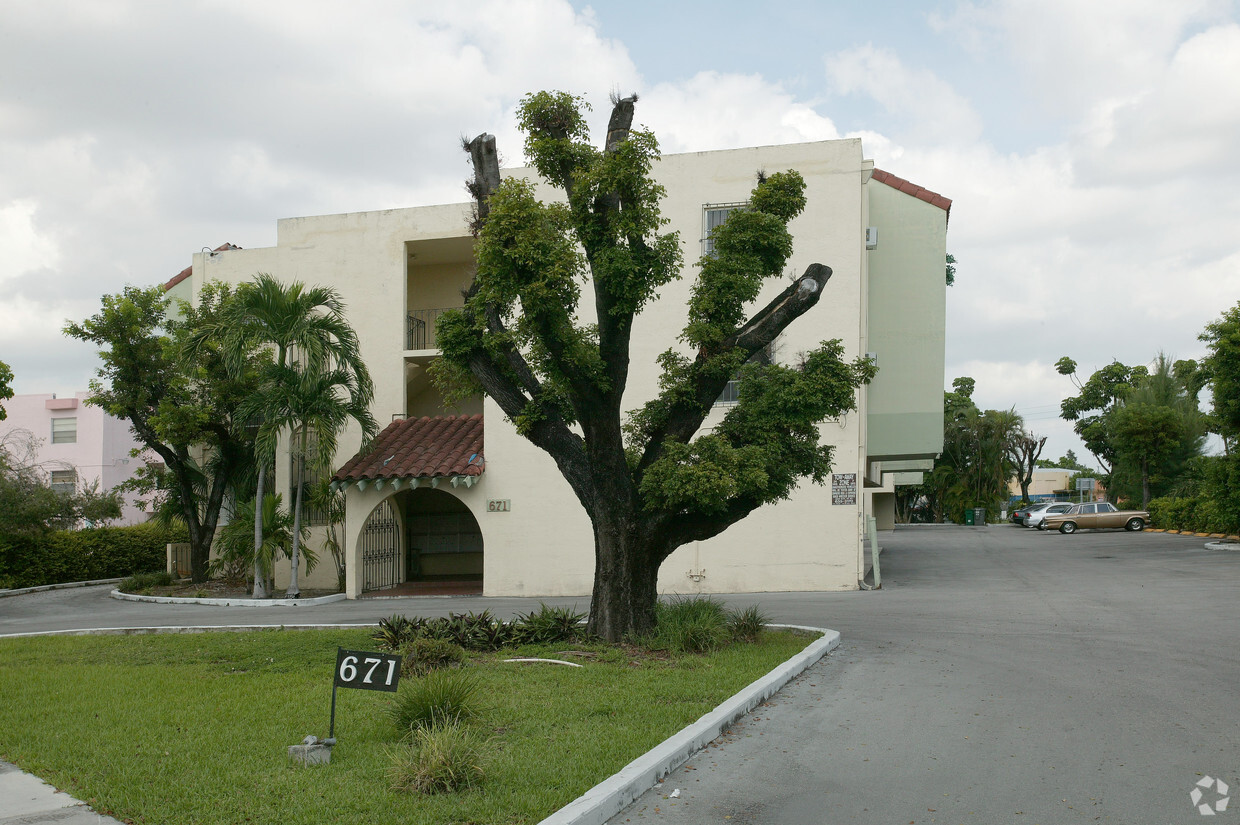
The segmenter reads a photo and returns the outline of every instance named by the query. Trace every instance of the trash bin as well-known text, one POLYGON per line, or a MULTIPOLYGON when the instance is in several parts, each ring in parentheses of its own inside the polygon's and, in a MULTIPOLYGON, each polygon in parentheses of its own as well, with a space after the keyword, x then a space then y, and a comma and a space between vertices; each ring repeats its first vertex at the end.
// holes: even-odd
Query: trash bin
POLYGON ((980 526, 986 526, 986 512, 985 508, 978 507, 980 508, 974 508, 973 513, 973 519, 971 523, 980 526))
POLYGON ((970 526, 975 524, 975 509, 966 509, 964 514, 965 518, 965 525, 970 526))

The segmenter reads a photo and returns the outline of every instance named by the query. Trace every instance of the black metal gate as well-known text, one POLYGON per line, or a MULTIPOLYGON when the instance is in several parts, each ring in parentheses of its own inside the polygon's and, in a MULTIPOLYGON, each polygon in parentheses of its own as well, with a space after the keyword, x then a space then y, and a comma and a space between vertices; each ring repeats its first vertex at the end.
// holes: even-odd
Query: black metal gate
POLYGON ((403 555, 400 551, 398 538, 399 530, 391 498, 387 498, 374 509, 365 523, 361 537, 361 551, 363 579, 362 592, 393 587, 401 582, 403 555))

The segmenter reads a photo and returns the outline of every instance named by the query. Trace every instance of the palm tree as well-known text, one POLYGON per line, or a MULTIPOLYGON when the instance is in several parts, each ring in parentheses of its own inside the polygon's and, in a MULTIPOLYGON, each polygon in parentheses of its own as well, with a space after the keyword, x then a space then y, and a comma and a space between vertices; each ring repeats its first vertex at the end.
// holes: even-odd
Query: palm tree
POLYGON ((299 595, 298 583, 301 516, 303 507, 305 479, 303 468, 308 464, 317 476, 329 466, 336 453, 338 435, 351 418, 361 426, 363 443, 373 439, 378 427, 369 411, 368 400, 364 401, 356 372, 339 368, 326 371, 300 370, 295 366, 282 368, 275 366, 269 371, 270 383, 261 400, 266 418, 259 437, 264 453, 274 450, 274 433, 287 429, 290 434, 290 448, 297 464, 296 492, 294 501, 290 583, 287 592, 289 598, 299 595))
MULTIPOLYGON (((266 465, 274 458, 279 434, 287 430, 292 437, 295 454, 299 445, 304 453, 311 432, 320 445, 317 455, 318 466, 325 466, 334 458, 337 435, 350 417, 361 425, 364 444, 378 430, 368 410, 374 394, 373 384, 361 356, 356 334, 344 316, 344 305, 335 288, 307 287, 298 281, 285 285, 268 273, 260 273, 237 290, 228 324, 220 331, 226 340, 225 349, 239 365, 250 351, 268 345, 276 351, 274 359, 263 375, 262 389, 246 408, 259 427, 256 449, 259 464, 258 495, 262 497, 266 465)), ((292 575, 287 595, 297 597, 301 478, 299 472, 299 491, 294 507, 292 575)), ((262 544, 262 509, 255 511, 255 547, 262 544)))

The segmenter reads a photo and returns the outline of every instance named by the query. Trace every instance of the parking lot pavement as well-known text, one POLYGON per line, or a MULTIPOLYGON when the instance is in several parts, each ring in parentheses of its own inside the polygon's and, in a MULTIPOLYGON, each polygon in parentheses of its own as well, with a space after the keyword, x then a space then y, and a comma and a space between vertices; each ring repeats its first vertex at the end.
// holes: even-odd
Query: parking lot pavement
POLYGON ((1185 823, 1203 821, 1189 794, 1198 788, 1202 804, 1219 804, 1217 779, 1240 791, 1240 714, 1235 713, 1240 666, 1234 631, 1240 626, 1240 554, 1206 549, 1201 538, 1149 533, 1083 532, 1068 536, 1002 525, 979 528, 931 526, 903 528, 881 538, 884 589, 874 592, 762 595, 762 605, 777 619, 831 627, 842 632, 841 647, 610 823, 823 823, 1185 823))

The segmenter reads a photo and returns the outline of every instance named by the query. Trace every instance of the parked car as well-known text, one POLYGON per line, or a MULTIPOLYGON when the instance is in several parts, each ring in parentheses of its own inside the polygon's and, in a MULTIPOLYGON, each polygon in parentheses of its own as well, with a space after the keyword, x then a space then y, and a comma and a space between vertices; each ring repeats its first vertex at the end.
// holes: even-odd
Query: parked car
POLYGON ((1018 508, 1011 513, 1009 520, 1014 523, 1020 525, 1026 524, 1029 516, 1034 513, 1040 512, 1049 506, 1058 502, 1053 502, 1045 501, 1030 504, 1024 507, 1018 508))
POLYGON ((1149 521, 1148 511, 1120 510, 1108 502, 1092 502, 1075 505, 1066 513, 1045 516, 1043 523, 1045 529, 1057 529, 1062 533, 1072 533, 1079 529, 1117 529, 1121 528, 1131 531, 1141 531, 1149 521))
POLYGON ((1065 514, 1076 505, 1066 502, 1057 502, 1030 514, 1024 518, 1024 526, 1042 530, 1046 529, 1044 522, 1047 516, 1052 515, 1065 514))

